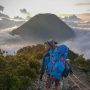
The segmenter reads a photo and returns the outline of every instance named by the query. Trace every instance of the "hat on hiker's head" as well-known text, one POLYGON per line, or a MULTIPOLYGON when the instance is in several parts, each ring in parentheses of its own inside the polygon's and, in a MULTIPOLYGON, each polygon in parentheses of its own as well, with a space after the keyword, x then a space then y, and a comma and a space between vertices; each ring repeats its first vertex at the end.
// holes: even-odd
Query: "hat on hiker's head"
POLYGON ((44 43, 48 44, 51 48, 54 48, 57 43, 55 40, 49 40, 44 43))
POLYGON ((58 44, 58 42, 54 40, 53 41, 54 44, 58 44))

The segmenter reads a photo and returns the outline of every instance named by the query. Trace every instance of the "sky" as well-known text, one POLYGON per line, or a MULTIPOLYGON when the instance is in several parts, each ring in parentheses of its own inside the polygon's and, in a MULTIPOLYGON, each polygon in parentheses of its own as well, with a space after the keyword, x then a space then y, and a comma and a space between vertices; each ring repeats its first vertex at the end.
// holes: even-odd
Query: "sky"
POLYGON ((4 6, 5 8, 3 13, 4 13, 10 16, 10 17, 19 16, 24 17, 25 15, 20 12, 20 9, 24 9, 25 7, 27 14, 28 14, 32 16, 33 16, 39 13, 51 13, 59 15, 74 14, 79 14, 90 13, 90 0, 0 0, 0 5, 4 6))

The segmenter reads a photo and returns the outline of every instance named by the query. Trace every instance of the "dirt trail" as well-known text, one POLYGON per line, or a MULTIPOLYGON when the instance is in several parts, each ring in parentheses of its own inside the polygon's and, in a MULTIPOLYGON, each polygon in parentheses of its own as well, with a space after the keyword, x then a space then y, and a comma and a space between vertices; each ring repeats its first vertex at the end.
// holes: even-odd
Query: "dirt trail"
MULTIPOLYGON (((87 78, 87 75, 83 72, 78 70, 74 70, 74 74, 69 76, 68 79, 66 81, 64 80, 64 82, 61 83, 64 83, 64 84, 62 84, 62 87, 63 89, 62 90, 90 90, 90 82, 88 81, 89 80, 89 78, 87 78), (69 87, 67 89, 65 89, 65 87, 69 87), (66 84, 64 85, 64 84, 66 84)), ((34 84, 32 85, 32 87, 30 87, 28 90, 45 90, 46 75, 44 75, 44 77, 43 77, 43 81, 38 80, 34 82, 34 84)), ((53 90, 54 87, 54 84, 51 90, 53 90)), ((90 76, 89 77, 90 77, 90 76)))

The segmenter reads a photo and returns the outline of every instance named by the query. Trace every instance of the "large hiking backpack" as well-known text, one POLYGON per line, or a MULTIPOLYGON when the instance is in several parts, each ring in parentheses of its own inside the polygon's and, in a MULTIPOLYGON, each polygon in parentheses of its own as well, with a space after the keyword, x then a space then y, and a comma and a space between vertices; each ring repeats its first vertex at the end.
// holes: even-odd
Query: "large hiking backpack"
POLYGON ((61 45, 57 46, 55 50, 52 54, 52 55, 49 56, 52 57, 52 58, 49 63, 48 66, 48 70, 51 75, 56 75, 54 76, 58 77, 58 74, 62 74, 62 77, 67 77, 69 73, 69 69, 70 69, 69 65, 66 61, 66 60, 68 57, 68 47, 65 45, 61 45), (63 58, 63 61, 60 59, 63 58), (55 59, 56 59, 56 60, 55 61, 55 59), (54 63, 53 64, 53 62, 54 62, 54 63), (63 68, 63 66, 64 66, 64 67, 63 68))
POLYGON ((56 51, 58 55, 58 57, 59 59, 63 57, 65 61, 68 57, 68 52, 69 50, 67 46, 65 45, 59 45, 58 47, 57 45, 56 51))
POLYGON ((48 64, 48 69, 49 75, 53 70, 54 66, 57 60, 57 56, 54 50, 51 50, 50 55, 50 62, 48 64))
POLYGON ((70 65, 66 60, 68 57, 68 52, 69 50, 67 46, 65 45, 58 45, 60 46, 56 46, 58 47, 56 48, 59 60, 61 60, 61 63, 62 61, 65 67, 64 71, 62 72, 62 76, 66 78, 70 72, 71 68, 70 65), (63 58, 63 60, 60 59, 63 58))

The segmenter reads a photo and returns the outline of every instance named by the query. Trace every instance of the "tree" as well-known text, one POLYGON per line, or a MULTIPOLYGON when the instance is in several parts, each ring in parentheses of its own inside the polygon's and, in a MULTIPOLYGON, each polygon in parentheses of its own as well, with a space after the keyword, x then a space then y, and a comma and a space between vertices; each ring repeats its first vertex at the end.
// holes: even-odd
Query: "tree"
POLYGON ((82 55, 78 56, 75 60, 75 64, 78 68, 87 72, 88 70, 90 73, 90 60, 86 60, 84 57, 84 55, 82 55))

